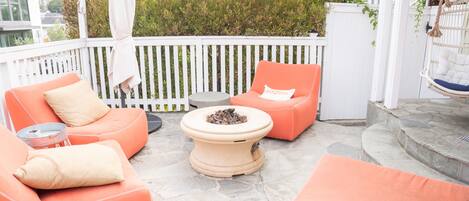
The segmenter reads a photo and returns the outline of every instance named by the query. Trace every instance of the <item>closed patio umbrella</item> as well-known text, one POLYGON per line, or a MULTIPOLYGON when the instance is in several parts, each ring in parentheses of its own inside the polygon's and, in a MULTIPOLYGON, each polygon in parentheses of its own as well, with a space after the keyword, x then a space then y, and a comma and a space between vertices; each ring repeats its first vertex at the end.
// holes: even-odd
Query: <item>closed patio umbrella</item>
MULTIPOLYGON (((110 66, 108 70, 108 78, 114 90, 120 86, 122 94, 121 99, 123 108, 125 106, 125 94, 129 93, 133 88, 137 87, 141 80, 139 72, 138 65, 135 53, 135 47, 132 35, 133 25, 135 13, 135 0, 109 0, 109 22, 111 31, 114 41, 111 56, 110 66)), ((147 113, 147 115, 149 122, 149 133, 161 127, 161 119, 147 113)))

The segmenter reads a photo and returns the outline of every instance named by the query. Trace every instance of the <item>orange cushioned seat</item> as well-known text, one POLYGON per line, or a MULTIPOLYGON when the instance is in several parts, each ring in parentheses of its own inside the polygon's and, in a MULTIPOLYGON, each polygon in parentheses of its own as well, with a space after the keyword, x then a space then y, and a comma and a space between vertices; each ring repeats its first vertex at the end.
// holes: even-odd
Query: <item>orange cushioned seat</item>
POLYGON ((320 66, 313 64, 282 64, 265 61, 260 61, 258 65, 255 77, 251 89, 246 93, 231 98, 231 104, 235 105, 239 105, 257 108, 266 112, 271 116, 274 124, 273 128, 267 136, 269 137, 287 140, 293 140, 307 128, 314 123, 317 113, 318 95, 320 84, 320 66), (296 89, 292 99, 286 101, 273 101, 258 97, 263 93, 265 84, 274 89, 288 90, 286 89, 296 89))
POLYGON ((457 184, 432 179, 364 162, 343 157, 331 155, 326 155, 320 161, 309 180, 295 201, 341 201, 345 200, 350 201, 413 201, 469 201, 469 187, 457 184))
POLYGON ((131 201, 135 200, 144 201, 150 201, 151 197, 150 193, 146 186, 137 177, 126 157, 122 151, 118 143, 112 140, 100 142, 98 143, 114 148, 121 158, 124 172, 125 179, 123 182, 101 186, 74 188, 59 190, 43 190, 36 192, 16 179, 13 174, 17 168, 26 162, 27 155, 30 148, 4 127, 0 126, 0 201, 33 201, 46 200, 50 201, 55 200, 66 200, 81 201, 96 200, 119 201, 131 201))
MULTIPOLYGON (((80 144, 112 139, 116 140, 121 146, 126 156, 129 158, 139 151, 146 143, 148 138, 147 129, 147 119, 144 111, 137 108, 112 108, 110 112, 100 119, 90 124, 79 127, 68 127, 69 137, 72 144, 80 144)), ((49 122, 61 122, 60 119, 49 106, 44 98, 44 92, 53 89, 66 86, 79 81, 79 77, 75 74, 68 74, 58 79, 33 85, 15 88, 6 92, 5 97, 7 107, 16 130, 18 131, 21 129, 35 124, 49 122)))

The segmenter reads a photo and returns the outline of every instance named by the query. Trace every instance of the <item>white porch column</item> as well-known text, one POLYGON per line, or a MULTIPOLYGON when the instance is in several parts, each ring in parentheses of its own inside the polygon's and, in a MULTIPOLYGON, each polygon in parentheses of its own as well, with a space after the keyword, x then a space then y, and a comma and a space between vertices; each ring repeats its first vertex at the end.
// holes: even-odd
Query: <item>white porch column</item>
POLYGON ((78 18, 79 32, 79 36, 82 41, 84 41, 85 47, 80 48, 80 57, 82 65, 82 75, 91 82, 92 82, 91 73, 90 74, 91 69, 90 58, 88 50, 86 43, 86 39, 88 38, 87 24, 86 9, 86 0, 79 0, 77 10, 78 18))
POLYGON ((86 11, 86 0, 79 0, 77 10, 78 17, 79 33, 80 38, 88 38, 87 26, 86 11))
POLYGON ((389 47, 389 42, 391 34, 392 13, 393 1, 391 0, 386 0, 379 3, 379 10, 377 32, 375 54, 375 58, 373 66, 373 75, 372 79, 370 101, 374 102, 383 100, 384 92, 384 88, 386 69, 388 59, 389 47))
POLYGON ((385 107, 392 109, 398 107, 399 92, 401 72, 403 61, 406 27, 410 4, 409 0, 395 0, 395 4, 394 9, 391 35, 390 46, 388 61, 388 66, 386 78, 385 92, 384 103, 385 107))

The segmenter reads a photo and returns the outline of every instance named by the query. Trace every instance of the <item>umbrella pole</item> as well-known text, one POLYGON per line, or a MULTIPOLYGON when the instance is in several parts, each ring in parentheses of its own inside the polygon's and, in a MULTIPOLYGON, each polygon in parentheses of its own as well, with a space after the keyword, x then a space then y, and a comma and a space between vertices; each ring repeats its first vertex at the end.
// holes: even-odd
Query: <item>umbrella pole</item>
MULTIPOLYGON (((161 118, 149 112, 146 112, 147 121, 148 125, 148 134, 150 134, 158 130, 162 126, 162 122, 161 118)), ((123 108, 127 108, 126 102, 125 101, 126 97, 126 93, 119 87, 120 92, 121 94, 120 99, 122 107, 123 108)))

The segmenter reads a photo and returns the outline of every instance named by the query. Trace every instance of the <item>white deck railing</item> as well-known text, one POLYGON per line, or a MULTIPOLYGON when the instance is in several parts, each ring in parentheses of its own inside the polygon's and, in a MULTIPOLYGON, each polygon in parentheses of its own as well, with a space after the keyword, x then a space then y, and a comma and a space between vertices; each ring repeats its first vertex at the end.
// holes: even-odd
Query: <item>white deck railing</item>
MULTIPOLYGON (((221 91, 233 95, 241 94, 249 90, 254 76, 256 64, 261 60, 267 60, 285 63, 302 63, 323 64, 324 50, 327 44, 325 38, 319 37, 255 37, 233 36, 180 36, 176 37, 135 37, 137 59, 139 64, 142 83, 125 102, 132 107, 140 107, 150 111, 180 111, 189 109, 188 96, 193 93, 204 91, 221 91)), ((89 79, 93 88, 106 103, 113 107, 120 107, 120 93, 112 89, 107 78, 107 72, 112 46, 112 38, 96 38, 84 40, 73 40, 0 49, 0 94, 10 88, 48 80, 69 72, 76 72, 89 79)), ((7 112, 1 106, 2 113, 7 112)))

